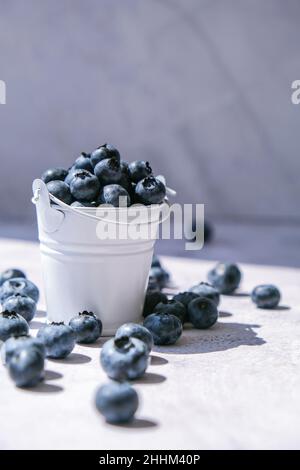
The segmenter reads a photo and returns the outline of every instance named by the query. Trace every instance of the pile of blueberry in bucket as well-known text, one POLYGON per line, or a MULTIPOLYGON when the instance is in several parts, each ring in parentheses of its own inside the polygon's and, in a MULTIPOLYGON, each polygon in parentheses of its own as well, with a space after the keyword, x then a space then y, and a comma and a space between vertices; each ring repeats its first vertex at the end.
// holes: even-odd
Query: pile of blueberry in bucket
MULTIPOLYGON (((96 393, 95 400, 96 407, 109 423, 117 424, 132 421, 139 404, 139 397, 130 382, 138 379, 144 375, 150 362, 150 354, 154 345, 162 346, 175 344, 182 334, 184 325, 188 323, 197 329, 206 329, 212 327, 218 319, 218 307, 220 300, 220 294, 227 295, 233 294, 240 284, 241 272, 236 264, 220 263, 208 273, 208 282, 201 282, 188 290, 177 294, 170 299, 163 291, 169 281, 169 273, 162 267, 158 258, 154 256, 150 272, 149 281, 143 312, 144 324, 127 323, 119 327, 114 337, 105 342, 100 353, 100 362, 110 381, 99 388, 96 393)), ((0 301, 2 308, 0 315, 0 339, 3 343, 1 351, 2 359, 7 368, 9 375, 18 387, 36 387, 44 378, 44 365, 46 357, 59 360, 68 356, 74 348, 76 343, 87 344, 96 342, 101 335, 102 329, 101 320, 95 316, 93 312, 84 311, 74 316, 67 325, 63 323, 53 323, 42 325, 35 338, 29 335, 29 324, 36 312, 36 304, 39 298, 38 288, 20 270, 10 269, 0 274, 0 301)), ((273 309, 277 307, 281 296, 277 287, 273 285, 261 285, 254 288, 251 294, 252 301, 258 308, 273 309)))
POLYGON ((41 178, 47 185, 49 192, 55 197, 66 204, 75 207, 97 207, 102 204, 109 204, 119 208, 121 198, 122 205, 129 206, 135 204, 149 205, 154 204, 160 204, 166 196, 166 188, 164 183, 159 177, 155 177, 148 162, 142 161, 135 161, 129 164, 120 158, 120 152, 110 144, 103 144, 89 154, 83 152, 76 160, 71 168, 67 170, 60 168, 52 168, 45 171, 41 178))

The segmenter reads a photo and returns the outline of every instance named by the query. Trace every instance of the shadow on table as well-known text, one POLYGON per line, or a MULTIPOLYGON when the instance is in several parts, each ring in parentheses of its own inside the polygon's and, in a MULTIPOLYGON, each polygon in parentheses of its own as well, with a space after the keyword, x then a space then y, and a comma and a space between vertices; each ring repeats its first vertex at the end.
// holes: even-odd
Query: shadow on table
POLYGON ((87 363, 91 361, 91 359, 89 356, 77 353, 71 353, 70 355, 65 358, 59 359, 52 358, 48 358, 49 361, 64 364, 83 364, 87 363))
POLYGON ((155 373, 147 372, 142 376, 142 377, 136 380, 132 381, 132 383, 137 385, 140 384, 158 384, 164 382, 166 379, 167 378, 163 375, 155 373))
POLYGON ((212 328, 207 330, 185 329, 179 341, 173 346, 156 347, 155 350, 167 354, 197 354, 221 351, 236 348, 243 345, 250 346, 260 346, 266 343, 266 341, 258 336, 255 330, 256 328, 260 328, 260 325, 252 324, 231 323, 229 322, 223 323, 219 322, 212 328))
POLYGON ((50 384, 45 382, 41 382, 40 384, 34 387, 21 389, 24 391, 29 392, 40 393, 44 394, 57 393, 63 391, 63 387, 62 387, 58 385, 50 384))
POLYGON ((110 422, 110 426, 123 428, 132 429, 151 428, 158 426, 158 423, 152 420, 145 419, 139 418, 134 418, 131 422, 127 423, 117 424, 111 424, 110 422))

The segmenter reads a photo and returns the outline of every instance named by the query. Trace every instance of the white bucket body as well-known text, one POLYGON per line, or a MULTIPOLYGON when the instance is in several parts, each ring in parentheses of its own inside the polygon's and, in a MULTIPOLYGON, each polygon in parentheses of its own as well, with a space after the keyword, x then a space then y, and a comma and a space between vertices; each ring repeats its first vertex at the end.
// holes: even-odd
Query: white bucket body
MULTIPOLYGON (((114 334, 117 328, 125 322, 140 322, 142 312, 155 241, 160 219, 161 207, 151 208, 151 217, 145 206, 145 216, 152 235, 147 239, 110 239, 102 240, 97 237, 97 224, 102 223, 101 219, 96 219, 96 209, 80 209, 69 208, 63 204, 59 206, 51 205, 48 191, 46 185, 40 180, 35 180, 33 186, 36 203, 43 275, 45 291, 48 321, 68 323, 70 319, 80 312, 85 310, 94 312, 101 320, 103 325, 103 335, 109 336, 114 334), (82 213, 92 215, 92 217, 83 216, 82 213)), ((120 207, 120 211, 128 209, 120 207)))

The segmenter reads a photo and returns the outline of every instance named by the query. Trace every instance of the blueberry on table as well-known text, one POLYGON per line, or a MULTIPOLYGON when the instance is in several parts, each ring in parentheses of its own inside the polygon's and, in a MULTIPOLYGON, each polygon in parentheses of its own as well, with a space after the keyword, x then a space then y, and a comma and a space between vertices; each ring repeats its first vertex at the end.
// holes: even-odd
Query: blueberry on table
POLYGON ((155 307, 154 312, 155 313, 159 313, 170 314, 176 316, 182 323, 183 324, 187 319, 187 314, 186 307, 180 302, 176 300, 172 299, 173 300, 167 300, 167 302, 158 303, 155 307))
POLYGON ((170 278, 170 276, 169 274, 164 268, 160 267, 151 267, 150 270, 149 274, 149 278, 154 278, 161 289, 164 287, 166 287, 170 278))
POLYGON ((152 335, 148 329, 141 325, 136 323, 126 323, 119 327, 115 335, 115 339, 118 340, 123 338, 124 337, 133 338, 131 337, 136 338, 144 342, 148 348, 149 354, 153 346, 153 339, 152 335))
POLYGON ((32 282, 27 279, 23 278, 13 278, 4 282, 4 283, 0 288, 0 302, 2 303, 9 297, 14 296, 18 294, 22 295, 26 295, 30 297, 37 303, 39 299, 39 290, 37 286, 32 282))
POLYGON ((187 309, 188 304, 194 299, 199 297, 196 293, 188 291, 184 291, 179 293, 174 296, 173 295, 173 300, 174 300, 181 302, 187 309))
POLYGON ((91 161, 94 168, 101 160, 108 159, 113 158, 119 161, 120 163, 120 155, 118 150, 113 146, 109 144, 105 144, 101 146, 100 146, 91 153, 91 161))
POLYGON ((260 285, 254 288, 251 294, 252 301, 256 304, 258 308, 272 309, 277 307, 279 303, 281 296, 279 289, 275 285, 267 284, 265 285, 260 285))
POLYGON ((12 268, 6 270, 0 274, 0 286, 6 281, 13 278, 26 278, 26 276, 24 272, 18 269, 12 268))
POLYGON ((214 325, 218 318, 218 311, 216 306, 214 302, 204 297, 199 297, 191 301, 188 305, 188 319, 196 329, 206 329, 214 325))
POLYGON ((160 260, 157 255, 153 255, 152 261, 151 263, 151 267, 155 267, 160 268, 162 267, 161 264, 160 260))
POLYGON ((115 207, 126 207, 130 206, 131 200, 130 202, 130 197, 127 191, 123 187, 118 184, 110 184, 105 186, 104 186, 100 193, 97 203, 100 205, 103 204, 109 204, 115 207))
POLYGON ((132 420, 136 411, 137 411, 139 403, 138 395, 132 386, 127 383, 110 382, 102 386, 97 390, 95 400, 96 407, 100 413, 104 416, 107 422, 113 424, 119 424, 128 422, 132 420))
POLYGON ((50 182, 50 181, 59 180, 64 181, 68 174, 68 171, 62 168, 51 168, 47 170, 42 174, 41 178, 46 184, 50 182))
POLYGON ((149 315, 155 311, 156 310, 154 310, 157 304, 162 303, 167 303, 168 299, 166 295, 159 290, 155 290, 149 289, 146 294, 144 306, 143 311, 143 316, 145 317, 149 315))
POLYGON ((198 296, 207 298, 211 300, 215 303, 216 307, 219 305, 220 299, 220 294, 218 290, 214 287, 208 283, 204 282, 200 282, 200 283, 190 288, 189 291, 198 295, 198 296))
POLYGON ((10 360, 15 353, 15 352, 25 348, 37 348, 42 355, 45 356, 45 347, 41 340, 33 337, 27 334, 17 336, 13 336, 7 339, 3 345, 1 349, 1 354, 2 360, 4 364, 8 364, 10 360))
POLYGON ((35 347, 27 347, 18 349, 12 356, 8 363, 8 371, 11 378, 15 383, 19 387, 32 387, 36 385, 43 379, 44 373, 44 357, 39 350, 35 347))
POLYGON ((97 177, 88 171, 86 170, 77 170, 74 174, 72 179, 70 183, 70 190, 72 195, 76 200, 83 201, 92 201, 96 200, 99 194, 100 188, 100 184, 97 177))
POLYGON ((76 169, 83 169, 93 173, 93 166, 91 162, 90 155, 89 155, 84 152, 82 152, 80 156, 76 159, 74 165, 72 166, 76 169))
POLYGON ((130 175, 129 170, 129 165, 126 161, 122 160, 121 159, 120 164, 121 171, 125 176, 129 176, 130 175))
POLYGON ((135 183, 137 183, 141 180, 152 174, 152 170, 149 164, 149 162, 141 161, 135 161, 129 164, 129 172, 131 180, 135 183))
POLYGON ((218 263, 215 268, 208 272, 208 279, 211 284, 222 294, 228 295, 234 292, 239 285, 241 280, 241 272, 239 268, 236 264, 228 263, 218 263))
POLYGON ((100 161, 95 167, 94 170, 95 174, 98 178, 102 186, 110 184, 118 184, 124 175, 122 172, 120 164, 118 160, 114 158, 109 158, 100 161))
POLYGON ((71 204, 73 199, 68 185, 65 181, 54 180, 47 183, 47 187, 50 194, 51 194, 58 199, 66 204, 70 205, 71 204))
POLYGON ((106 342, 101 350, 100 359, 101 364, 108 376, 112 379, 120 381, 133 380, 143 376, 149 363, 149 352, 148 348, 144 342, 136 338, 132 337, 131 338, 122 336, 122 338, 114 338, 106 342))
POLYGON ((60 359, 68 356, 72 351, 75 345, 76 336, 74 332, 70 326, 64 324, 63 322, 59 323, 52 322, 52 323, 45 325, 39 329, 37 336, 41 340, 45 346, 46 350, 46 356, 50 358, 60 359))
POLYGON ((168 314, 160 313, 154 313, 146 317, 143 324, 152 334, 155 345, 171 345, 175 343, 180 337, 182 333, 182 323, 176 316, 168 314))
POLYGON ((26 334, 28 334, 29 330, 29 326, 25 319, 21 316, 14 312, 4 311, 0 313, 0 340, 5 341, 12 336, 16 336, 26 334))
POLYGON ((101 320, 96 317, 94 313, 85 311, 83 311, 76 316, 71 319, 69 325, 72 329, 76 335, 76 342, 86 344, 93 343, 100 337, 102 330, 102 324, 101 320))
POLYGON ((158 179, 152 176, 148 176, 137 183, 135 188, 135 192, 138 203, 139 202, 146 205, 156 204, 160 204, 164 200, 166 193, 166 188, 164 184, 158 179))
POLYGON ((16 294, 4 300, 2 305, 3 309, 9 311, 13 311, 20 315, 29 323, 34 317, 36 313, 36 302, 32 298, 27 295, 21 294, 16 294))

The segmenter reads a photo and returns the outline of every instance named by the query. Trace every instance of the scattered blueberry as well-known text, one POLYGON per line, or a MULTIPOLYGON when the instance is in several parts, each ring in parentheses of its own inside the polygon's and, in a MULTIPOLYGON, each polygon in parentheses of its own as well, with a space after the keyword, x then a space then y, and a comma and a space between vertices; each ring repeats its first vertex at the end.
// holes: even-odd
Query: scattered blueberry
POLYGON ((26 295, 20 294, 16 294, 4 300, 2 306, 4 310, 11 311, 15 312, 23 317, 28 323, 32 320, 36 313, 36 302, 30 297, 26 295))
POLYGON ((166 188, 164 184, 158 179, 152 176, 148 176, 137 183, 135 190, 137 201, 141 203, 146 205, 155 204, 160 204, 164 200, 166 193, 166 188))
POLYGON ((0 288, 0 302, 4 302, 8 297, 14 296, 18 294, 22 295, 26 295, 30 297, 37 303, 39 299, 39 290, 35 284, 27 279, 23 278, 14 278, 6 281, 3 284, 0 288))
POLYGON ((52 322, 52 323, 45 325, 39 329, 37 336, 44 343, 46 350, 46 356, 52 358, 64 358, 70 354, 75 346, 75 342, 76 336, 74 332, 71 327, 64 324, 63 322, 59 323, 52 322))
POLYGON ((161 263, 159 259, 158 256, 154 255, 153 256, 151 266, 152 267, 156 267, 161 268, 161 266, 162 268, 161 263))
POLYGON ((241 272, 239 268, 236 264, 226 263, 218 263, 217 266, 208 273, 208 279, 211 284, 222 294, 226 294, 228 295, 232 293, 239 286, 241 279, 241 272))
POLYGON ((130 205, 130 197, 127 191, 121 186, 117 184, 111 184, 104 186, 100 193, 98 200, 99 205, 102 204, 109 204, 115 207, 126 207, 130 205), (120 197, 122 198, 120 202, 120 197))
POLYGON ((116 380, 120 381, 137 379, 144 374, 149 362, 149 353, 148 348, 144 342, 134 337, 129 338, 127 337, 123 337, 119 339, 113 338, 105 343, 101 351, 100 359, 102 367, 110 378, 116 380))
POLYGON ((41 178, 46 184, 50 182, 50 181, 59 180, 64 181, 68 174, 68 171, 64 169, 60 168, 51 168, 47 170, 42 174, 41 178))
POLYGON ((100 184, 98 178, 87 170, 77 170, 74 174, 70 184, 70 190, 72 195, 76 200, 83 201, 92 201, 96 200, 99 194, 100 188, 100 184))
POLYGON ((126 176, 130 176, 129 169, 129 165, 126 161, 122 160, 121 159, 120 164, 121 172, 126 176))
POLYGON ((137 338, 142 341, 147 345, 148 349, 149 353, 150 352, 153 346, 153 339, 152 335, 148 329, 141 325, 136 323, 127 323, 119 327, 115 335, 115 339, 121 339, 124 337, 132 338, 137 338))
POLYGON ((154 313, 146 317, 143 324, 152 334, 155 345, 170 345, 175 343, 180 337, 182 333, 182 323, 176 316, 168 314, 160 313, 154 313))
POLYGON ((203 297, 199 297, 191 301, 188 305, 188 318, 194 327, 198 329, 206 329, 210 327, 215 324, 218 318, 218 311, 215 303, 207 298, 203 297))
POLYGON ((94 168, 100 161, 101 161, 105 159, 113 158, 119 161, 120 161, 120 156, 119 152, 116 148, 109 144, 105 144, 99 147, 91 153, 91 161, 94 168))
POLYGON ((25 347, 17 350, 13 355, 10 360, 8 364, 8 371, 11 378, 15 383, 19 387, 31 387, 36 385, 43 379, 44 371, 44 357, 38 349, 34 347, 25 347))
POLYGON ((29 326, 25 319, 21 316, 14 312, 4 311, 0 313, 0 341, 6 341, 9 337, 13 336, 17 336, 25 334, 28 334, 29 330, 29 326))
POLYGON ((251 295, 251 299, 259 308, 272 309, 277 307, 279 303, 281 296, 279 289, 275 286, 270 284, 268 285, 260 285, 254 288, 251 295))
POLYGON ((32 337, 29 335, 25 334, 18 336, 13 336, 6 340, 1 349, 1 354, 3 363, 9 364, 8 363, 17 350, 27 348, 25 347, 32 348, 37 348, 42 355, 45 356, 45 347, 41 340, 37 338, 32 337))
POLYGON ((93 166, 91 162, 90 155, 89 155, 84 152, 82 152, 80 156, 75 160, 74 167, 76 169, 81 169, 86 170, 92 173, 93 173, 93 166))
POLYGON ((183 323, 187 320, 186 315, 187 315, 186 311, 186 307, 180 302, 176 300, 172 299, 173 300, 169 300, 165 303, 163 302, 156 305, 153 313, 161 313, 173 315, 175 316, 183 323))
POLYGON ((160 267, 151 267, 149 274, 149 277, 155 279, 159 287, 162 288, 167 286, 170 276, 169 274, 164 268, 160 267))
POLYGON ((200 283, 196 285, 189 289, 189 291, 198 295, 198 296, 207 298, 211 300, 215 303, 216 307, 219 305, 220 299, 220 294, 218 290, 214 287, 208 283, 204 282, 200 282, 200 283))
POLYGON ((95 399, 96 407, 98 410, 105 418, 108 423, 116 424, 129 422, 133 419, 134 415, 137 410, 139 402, 137 393, 132 386, 127 383, 110 382, 110 383, 103 385, 97 390, 95 399))
POLYGON ((149 315, 155 311, 156 310, 154 310, 157 304, 162 303, 167 303, 168 299, 166 295, 158 290, 150 290, 152 289, 148 290, 146 294, 143 312, 143 316, 145 317, 149 315))
POLYGON ((188 291, 184 291, 177 294, 172 299, 180 302, 187 308, 189 303, 196 298, 200 297, 196 294, 196 293, 188 291))
POLYGON ((129 172, 131 180, 135 183, 137 183, 141 180, 152 174, 152 170, 149 164, 149 162, 141 161, 135 161, 129 164, 129 172))
POLYGON ((83 312, 74 317, 70 320, 69 325, 76 334, 76 342, 86 344, 93 343, 100 337, 102 330, 102 324, 101 320, 96 317, 92 312, 83 311, 83 312))
POLYGON ((6 281, 13 278, 26 278, 26 276, 24 272, 18 269, 11 268, 1 273, 0 278, 0 286, 6 281))
POLYGON ((63 181, 58 180, 54 180, 47 183, 47 185, 48 191, 55 197, 66 204, 71 204, 72 200, 72 196, 68 184, 63 181))
POLYGON ((98 163, 94 169, 95 174, 98 178, 102 186, 103 185, 114 184, 118 184, 122 178, 123 174, 121 170, 120 164, 118 160, 114 158, 110 158, 102 160, 98 163))

